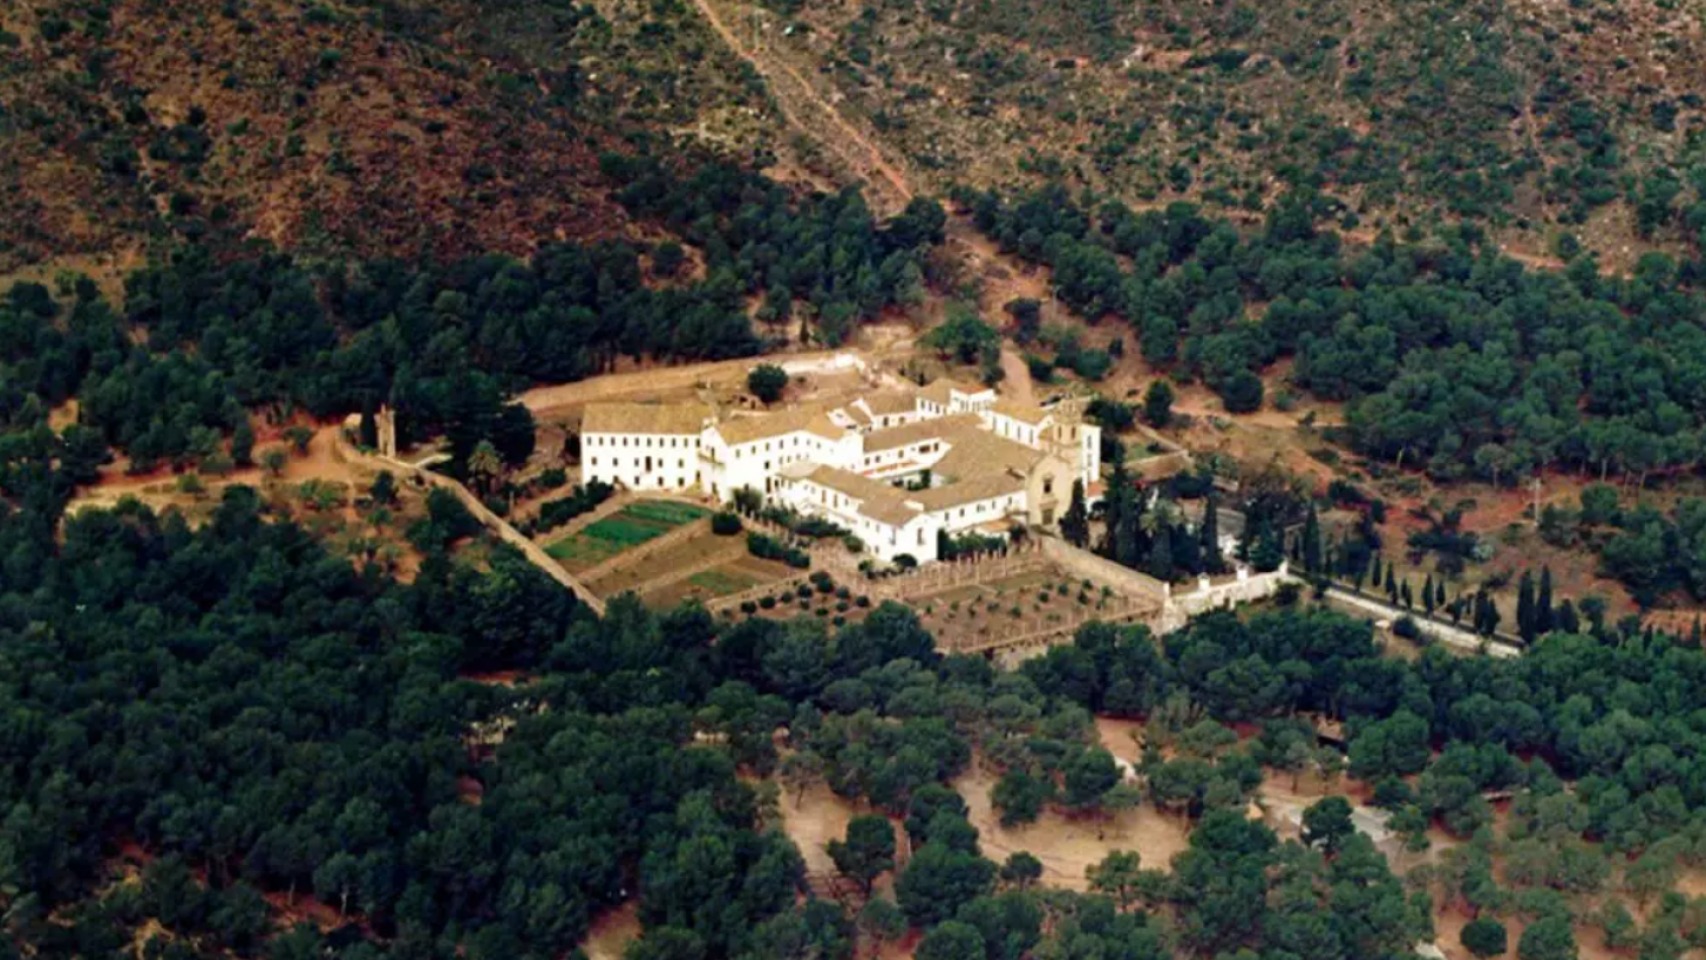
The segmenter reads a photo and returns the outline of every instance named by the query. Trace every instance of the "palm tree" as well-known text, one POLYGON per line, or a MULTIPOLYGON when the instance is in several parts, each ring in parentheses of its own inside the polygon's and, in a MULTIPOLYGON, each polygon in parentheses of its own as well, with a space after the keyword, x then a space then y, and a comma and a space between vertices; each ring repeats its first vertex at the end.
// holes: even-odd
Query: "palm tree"
POLYGON ((490 441, 481 440, 469 455, 467 466, 470 474, 484 493, 489 494, 494 483, 502 474, 503 466, 501 458, 490 441))
POLYGON ((1144 512, 1139 520, 1140 526, 1147 535, 1153 538, 1159 533, 1170 531, 1175 521, 1175 507, 1171 501, 1157 498, 1149 509, 1144 512))

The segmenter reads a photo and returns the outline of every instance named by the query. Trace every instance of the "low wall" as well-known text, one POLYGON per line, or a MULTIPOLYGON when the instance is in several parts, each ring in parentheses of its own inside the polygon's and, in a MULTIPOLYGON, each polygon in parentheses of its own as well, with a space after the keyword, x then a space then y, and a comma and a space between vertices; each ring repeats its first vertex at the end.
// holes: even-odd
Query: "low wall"
POLYGON ((1172 591, 1171 605, 1188 618, 1219 608, 1258 601, 1273 596, 1283 584, 1298 580, 1289 573, 1288 564, 1282 563, 1278 570, 1265 573, 1253 573, 1241 567, 1235 576, 1217 583, 1206 577, 1199 577, 1195 590, 1177 588, 1172 591))
POLYGON ((1164 603, 1170 594, 1168 585, 1154 578, 1072 545, 1064 540, 1050 535, 1038 535, 1033 538, 1040 544, 1044 556, 1076 577, 1104 585, 1123 595, 1141 597, 1164 603))

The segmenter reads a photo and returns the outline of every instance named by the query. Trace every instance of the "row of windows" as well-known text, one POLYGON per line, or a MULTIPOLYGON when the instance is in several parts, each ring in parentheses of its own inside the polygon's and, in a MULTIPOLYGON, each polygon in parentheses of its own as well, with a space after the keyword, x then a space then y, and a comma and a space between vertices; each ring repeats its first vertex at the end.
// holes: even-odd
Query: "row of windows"
MULTIPOLYGON (((611 458, 611 467, 620 469, 622 465, 622 458, 611 458)), ((659 470, 667 469, 667 462, 659 458, 656 464, 655 469, 659 470)), ((591 468, 597 468, 599 462, 597 457, 590 457, 587 464, 591 468)), ((677 470, 685 470, 686 460, 677 460, 677 470)), ((649 457, 643 467, 649 471, 654 469, 652 462, 649 457)), ((642 466, 637 461, 633 466, 642 466)))
POLYGON ((585 445, 590 448, 601 447, 670 448, 696 448, 699 444, 698 438, 674 436, 664 437, 644 436, 640 437, 595 435, 590 435, 584 438, 585 445))

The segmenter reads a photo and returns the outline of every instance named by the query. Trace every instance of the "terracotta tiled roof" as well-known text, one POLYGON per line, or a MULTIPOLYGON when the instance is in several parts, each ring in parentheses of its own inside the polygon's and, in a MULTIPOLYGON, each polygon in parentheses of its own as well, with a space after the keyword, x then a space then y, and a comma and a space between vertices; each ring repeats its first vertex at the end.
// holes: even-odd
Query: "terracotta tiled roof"
POLYGON ((1030 425, 1038 425, 1042 423, 1050 416, 1049 412, 1044 410, 1040 407, 1009 398, 999 398, 990 409, 993 413, 1003 415, 1030 425))
POLYGON ((581 430, 583 434, 683 435, 700 433, 709 419, 709 410, 700 404, 592 403, 585 408, 581 430))
POLYGON ((913 413, 917 407, 917 391, 896 389, 874 393, 861 398, 862 405, 874 416, 913 413))
POLYGON ((893 427, 877 429, 866 434, 864 438, 864 451, 871 452, 898 448, 935 438, 942 438, 967 428, 976 429, 979 422, 977 414, 957 414, 951 416, 932 418, 893 427))
POLYGON ((1025 477, 1006 470, 998 470, 913 493, 913 498, 929 511, 945 510, 1002 496, 1020 493, 1025 489, 1025 477))
POLYGON ((848 431, 832 422, 827 414, 816 408, 797 408, 774 413, 730 419, 716 425, 716 429, 726 443, 731 446, 778 437, 797 432, 808 432, 833 440, 842 438, 848 431))
POLYGON ((922 513, 917 505, 909 502, 916 494, 842 469, 819 465, 804 476, 809 481, 859 501, 857 512, 891 526, 902 526, 922 513))
POLYGON ((1027 474, 1045 455, 1044 451, 1037 450, 981 429, 962 429, 954 431, 946 437, 951 449, 932 469, 937 475, 963 481, 986 473, 1006 471, 1027 474))
POLYGON ((921 390, 919 395, 937 404, 945 406, 951 401, 950 392, 968 396, 976 396, 992 392, 991 388, 979 385, 972 385, 946 378, 941 378, 930 383, 921 390))

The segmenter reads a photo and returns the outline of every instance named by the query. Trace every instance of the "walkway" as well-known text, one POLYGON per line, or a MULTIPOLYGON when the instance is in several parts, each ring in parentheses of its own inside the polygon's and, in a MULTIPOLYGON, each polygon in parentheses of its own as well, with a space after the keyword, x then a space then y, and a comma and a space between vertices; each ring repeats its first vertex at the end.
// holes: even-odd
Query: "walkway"
POLYGON ((1522 647, 1508 640, 1490 639, 1460 627, 1445 624, 1413 611, 1365 596, 1336 585, 1329 585, 1326 594, 1327 598, 1373 615, 1380 619, 1394 622, 1400 618, 1408 617, 1424 635, 1461 651, 1478 654, 1484 648, 1491 657, 1506 658, 1520 656, 1523 651, 1522 647))
POLYGON ((601 617, 606 611, 605 602, 565 570, 536 543, 489 509, 471 491, 454 479, 393 458, 363 453, 352 445, 338 432, 336 436, 338 452, 350 462, 365 466, 376 471, 385 470, 403 477, 412 477, 421 483, 449 491, 483 525, 494 532, 503 541, 518 549, 526 558, 550 577, 575 594, 579 600, 601 617))

